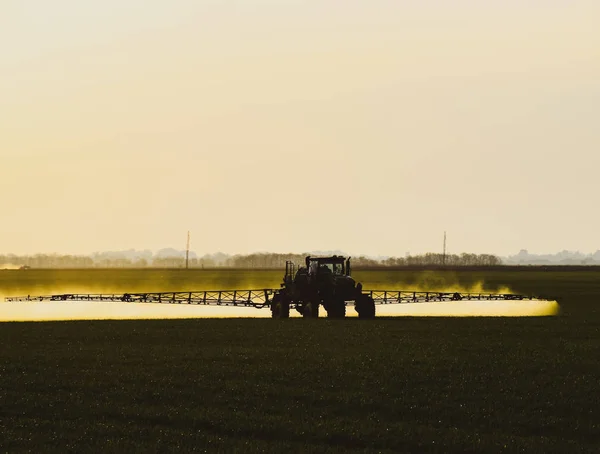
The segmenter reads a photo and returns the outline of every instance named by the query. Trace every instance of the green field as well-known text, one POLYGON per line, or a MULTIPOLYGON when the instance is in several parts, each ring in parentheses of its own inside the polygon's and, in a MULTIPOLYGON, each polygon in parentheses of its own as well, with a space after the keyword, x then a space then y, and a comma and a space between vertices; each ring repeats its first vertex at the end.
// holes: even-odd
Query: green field
MULTIPOLYGON (((144 321, 107 321, 0 324, 0 452, 164 451, 254 452, 597 452, 600 445, 600 312, 600 274, 596 271, 512 271, 422 272, 356 271, 356 278, 373 288, 408 286, 482 285, 491 290, 507 285, 516 291, 558 296, 564 312, 560 317, 528 318, 391 318, 372 321, 227 319, 144 321)), ((0 272, 0 293, 9 294, 90 286, 98 290, 184 290, 241 286, 262 287, 278 286, 280 272, 148 271, 44 271, 0 272)))

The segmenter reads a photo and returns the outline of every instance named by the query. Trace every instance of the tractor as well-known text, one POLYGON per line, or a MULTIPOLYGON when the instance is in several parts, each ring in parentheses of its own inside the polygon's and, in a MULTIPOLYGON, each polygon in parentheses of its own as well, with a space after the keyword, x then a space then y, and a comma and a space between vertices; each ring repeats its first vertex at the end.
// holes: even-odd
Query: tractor
POLYGON ((286 270, 281 288, 275 291, 270 305, 273 318, 289 318, 291 308, 297 310, 303 317, 314 318, 319 316, 319 309, 322 305, 329 318, 344 318, 346 314, 346 302, 353 302, 359 318, 375 318, 375 302, 369 294, 362 292, 362 284, 355 282, 351 275, 350 258, 335 255, 328 257, 305 257, 305 266, 298 267, 291 261, 286 262, 286 270))

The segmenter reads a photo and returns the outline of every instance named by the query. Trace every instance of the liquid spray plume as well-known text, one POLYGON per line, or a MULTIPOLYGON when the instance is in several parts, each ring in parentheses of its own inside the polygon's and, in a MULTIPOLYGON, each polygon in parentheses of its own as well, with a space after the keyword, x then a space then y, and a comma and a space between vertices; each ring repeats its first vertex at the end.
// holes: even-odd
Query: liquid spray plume
POLYGON ((461 282, 457 274, 448 272, 423 271, 415 274, 404 275, 402 280, 394 279, 392 284, 387 281, 375 284, 367 287, 377 290, 390 290, 397 289, 409 292, 411 291, 422 292, 440 292, 451 293, 455 292, 464 293, 515 293, 509 286, 503 285, 491 285, 487 284, 482 280, 478 280, 471 282, 461 282))
MULTIPOLYGON (((152 304, 89 302, 30 302, 4 303, 4 296, 51 294, 96 294, 100 293, 117 294, 129 292, 178 291, 247 288, 274 288, 273 282, 258 278, 242 278, 220 274, 208 277, 194 284, 192 288, 172 288, 175 284, 167 280, 155 280, 149 289, 146 280, 111 285, 106 283, 79 285, 66 284, 20 285, 0 295, 0 321, 37 321, 115 319, 164 319, 187 318, 270 317, 270 311, 266 309, 152 304)), ((462 301, 383 305, 377 306, 377 315, 382 316, 414 316, 419 317, 434 316, 455 317, 478 316, 550 316, 559 314, 560 309, 557 301, 462 301)), ((399 281, 397 273, 371 275, 363 281, 365 288, 387 290, 396 289, 408 291, 478 293, 514 293, 509 287, 488 285, 482 280, 462 283, 456 273, 426 271, 417 273, 408 273, 399 281)), ((348 316, 357 316, 351 305, 347 311, 348 316)), ((292 311, 292 317, 298 317, 297 311, 292 311)))
POLYGON ((388 306, 378 307, 378 316, 402 316, 425 317, 507 317, 554 316, 560 314, 560 307, 556 301, 527 300, 517 301, 510 301, 499 300, 495 301, 473 301, 439 302, 411 304, 400 304, 393 308, 388 306))

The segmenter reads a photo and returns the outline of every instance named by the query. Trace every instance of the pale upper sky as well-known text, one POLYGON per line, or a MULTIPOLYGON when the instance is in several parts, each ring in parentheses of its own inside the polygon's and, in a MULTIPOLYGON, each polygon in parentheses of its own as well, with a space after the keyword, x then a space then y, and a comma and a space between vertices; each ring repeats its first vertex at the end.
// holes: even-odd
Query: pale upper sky
POLYGON ((600 189, 600 2, 596 0, 209 0, 103 0, 0 0, 0 253, 89 253, 98 250, 184 248, 187 229, 192 231, 192 247, 197 253, 270 251, 277 252, 342 249, 351 253, 398 255, 441 250, 443 231, 448 231, 448 252, 487 252, 506 255, 527 247, 531 252, 553 252, 564 249, 592 252, 600 248, 600 213, 596 204, 600 189))

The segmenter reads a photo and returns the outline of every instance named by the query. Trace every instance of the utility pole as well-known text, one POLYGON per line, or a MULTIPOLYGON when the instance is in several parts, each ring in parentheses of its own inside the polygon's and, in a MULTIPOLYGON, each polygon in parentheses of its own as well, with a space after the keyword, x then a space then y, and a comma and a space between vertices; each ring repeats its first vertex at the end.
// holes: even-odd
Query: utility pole
POLYGON ((188 230, 187 234, 187 238, 186 257, 186 270, 189 269, 189 259, 190 241, 190 233, 188 230))
POLYGON ((444 231, 443 246, 443 252, 442 261, 442 265, 445 265, 446 263, 446 231, 444 231))

